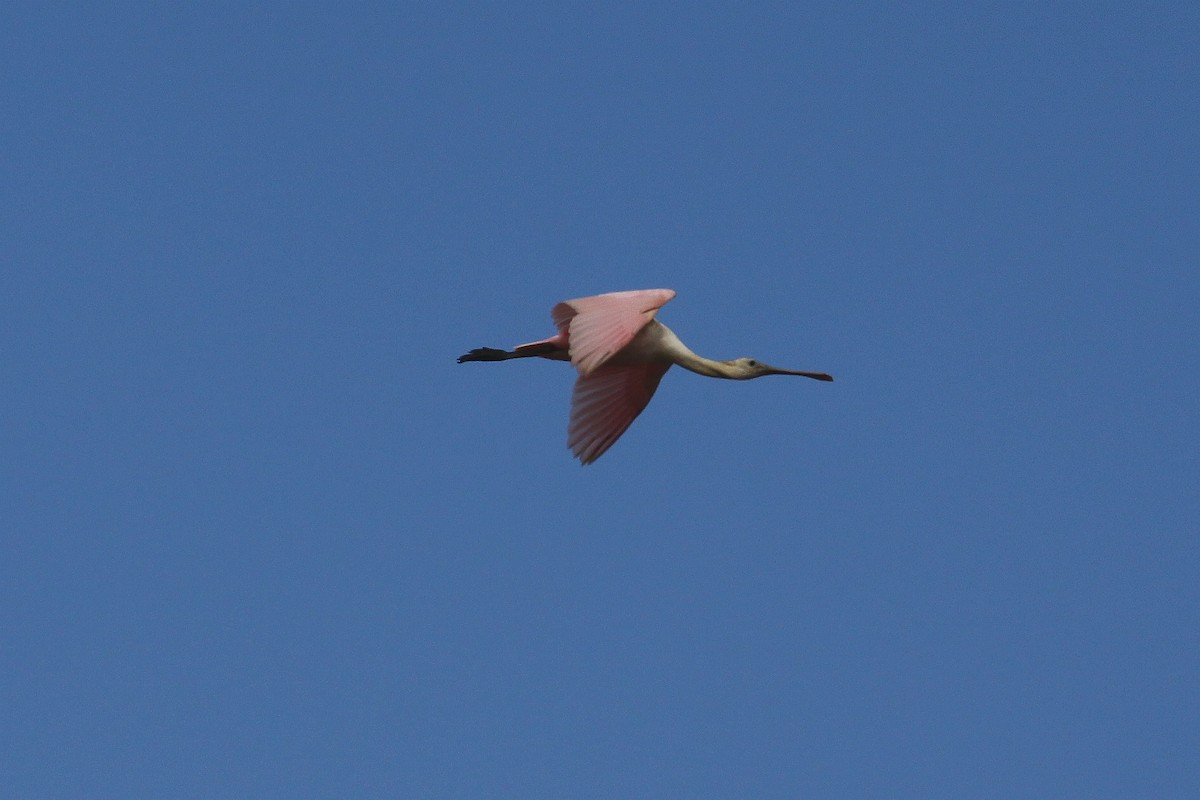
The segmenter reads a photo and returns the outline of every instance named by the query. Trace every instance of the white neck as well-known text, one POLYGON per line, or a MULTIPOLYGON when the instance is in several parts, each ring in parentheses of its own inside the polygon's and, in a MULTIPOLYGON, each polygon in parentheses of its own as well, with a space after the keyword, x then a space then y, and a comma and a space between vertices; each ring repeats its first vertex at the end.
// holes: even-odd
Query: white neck
POLYGON ((668 328, 655 320, 651 324, 657 327, 657 347, 662 356, 673 363, 690 371, 709 377, 731 379, 737 379, 745 376, 728 362, 712 360, 698 355, 692 351, 668 328))

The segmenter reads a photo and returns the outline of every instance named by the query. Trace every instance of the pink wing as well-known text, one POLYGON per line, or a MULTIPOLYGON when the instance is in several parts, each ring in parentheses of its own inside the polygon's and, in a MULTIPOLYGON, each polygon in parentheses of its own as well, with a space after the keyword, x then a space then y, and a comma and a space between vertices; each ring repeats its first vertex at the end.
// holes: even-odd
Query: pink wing
POLYGON ((569 334, 569 349, 571 361, 582 377, 589 375, 630 342, 644 326, 653 319, 657 310, 677 294, 671 289, 653 289, 610 293, 562 302, 553 308, 552 317, 560 332, 569 334))
POLYGON ((581 374, 574 387, 568 434, 568 446, 584 465, 591 463, 611 447, 649 403, 663 376, 670 367, 670 363, 642 363, 626 366, 604 366, 586 375, 581 374))

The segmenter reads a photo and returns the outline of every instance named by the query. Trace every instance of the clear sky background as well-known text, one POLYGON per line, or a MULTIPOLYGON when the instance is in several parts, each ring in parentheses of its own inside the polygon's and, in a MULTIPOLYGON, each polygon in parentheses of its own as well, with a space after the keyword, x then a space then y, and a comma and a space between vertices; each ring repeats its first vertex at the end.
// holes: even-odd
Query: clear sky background
POLYGON ((1189 798, 1200 796, 1200 313, 1200 12, 1196 3, 742 4, 27 4, 0 11, 0 274, 2 497, 0 516, 0 794, 6 797, 1189 798), (725 383, 673 369, 645 414, 600 462, 583 469, 564 448, 572 370, 558 363, 455 364, 460 352, 549 336, 554 302, 600 292, 656 286, 680 293, 659 315, 698 353, 834 373, 835 384, 781 378, 725 383))

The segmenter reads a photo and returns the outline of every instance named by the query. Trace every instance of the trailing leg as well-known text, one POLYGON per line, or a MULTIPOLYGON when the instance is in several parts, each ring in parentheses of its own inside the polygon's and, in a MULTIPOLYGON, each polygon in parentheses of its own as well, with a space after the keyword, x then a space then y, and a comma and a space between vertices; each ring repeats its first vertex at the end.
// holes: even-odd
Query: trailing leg
POLYGON ((458 363, 462 363, 470 361, 501 361, 509 359, 522 357, 522 354, 512 351, 508 351, 492 348, 477 348, 457 358, 458 363))
POLYGON ((567 351, 554 341, 543 341, 519 346, 512 351, 508 351, 492 348, 476 348, 458 358, 458 364, 470 361, 501 361, 517 358, 540 357, 555 360, 570 360, 567 351))

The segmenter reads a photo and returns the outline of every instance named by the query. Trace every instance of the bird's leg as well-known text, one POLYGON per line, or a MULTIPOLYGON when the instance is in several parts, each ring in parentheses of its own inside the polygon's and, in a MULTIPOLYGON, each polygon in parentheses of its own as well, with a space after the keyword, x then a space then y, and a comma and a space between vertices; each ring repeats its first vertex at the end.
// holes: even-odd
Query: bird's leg
POLYGON ((500 361, 518 358, 539 357, 566 360, 566 352, 554 343, 540 342, 521 346, 512 351, 507 351, 494 348, 476 348, 458 358, 458 364, 470 361, 500 361))
POLYGON ((458 363, 462 363, 470 361, 501 361, 509 359, 522 357, 522 354, 511 351, 507 351, 494 348, 477 348, 457 358, 458 363))

